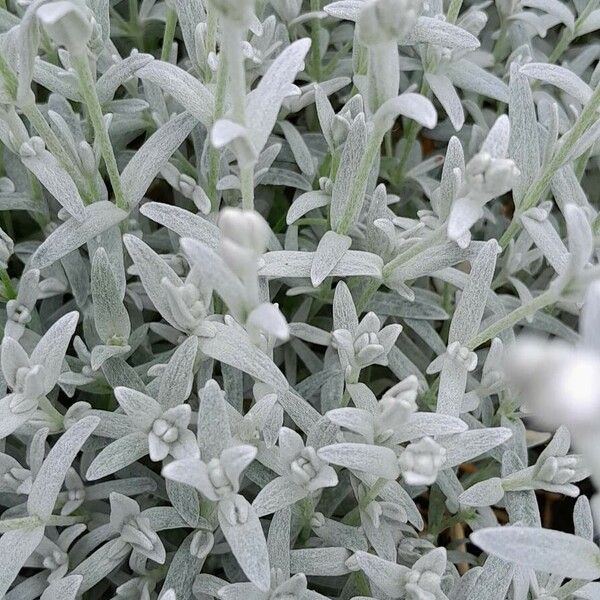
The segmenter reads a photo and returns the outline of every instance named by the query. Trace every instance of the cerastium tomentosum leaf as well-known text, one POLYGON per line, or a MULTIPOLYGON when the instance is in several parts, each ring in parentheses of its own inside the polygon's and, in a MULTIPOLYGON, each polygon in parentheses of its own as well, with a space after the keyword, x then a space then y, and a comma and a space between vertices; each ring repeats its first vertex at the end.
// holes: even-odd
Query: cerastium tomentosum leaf
POLYGON ((454 0, 158 0, 122 3, 105 0, 0 0, 0 479, 0 596, 10 600, 144 599, 308 600, 377 598, 407 600, 573 600, 599 598, 600 554, 593 529, 600 507, 586 480, 600 486, 600 343, 599 253, 600 58, 594 36, 600 28, 598 0, 524 0, 478 4, 454 0), (576 498, 571 522, 563 496, 576 498))

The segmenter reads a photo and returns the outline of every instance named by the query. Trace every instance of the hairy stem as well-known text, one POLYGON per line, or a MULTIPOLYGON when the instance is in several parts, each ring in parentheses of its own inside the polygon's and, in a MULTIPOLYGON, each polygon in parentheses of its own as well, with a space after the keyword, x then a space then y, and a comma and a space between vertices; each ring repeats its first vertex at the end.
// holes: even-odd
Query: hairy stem
POLYGON ((92 75, 89 63, 85 55, 72 55, 71 60, 79 78, 81 92, 96 136, 99 142, 102 156, 104 160, 115 198, 117 207, 127 211, 128 204, 124 196, 118 169, 110 138, 105 123, 100 103, 97 94, 94 79, 92 75))

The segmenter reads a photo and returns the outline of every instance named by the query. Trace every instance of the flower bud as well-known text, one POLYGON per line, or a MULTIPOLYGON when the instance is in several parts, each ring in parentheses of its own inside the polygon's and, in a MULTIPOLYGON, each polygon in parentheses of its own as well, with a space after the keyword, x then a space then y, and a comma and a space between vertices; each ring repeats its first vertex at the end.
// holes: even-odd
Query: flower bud
POLYGON ((233 208, 225 208, 219 215, 218 225, 224 238, 232 241, 243 248, 259 255, 265 252, 271 233, 270 227, 261 215, 256 211, 233 208))
POLYGON ((93 30, 93 24, 84 11, 88 10, 74 2, 66 0, 59 0, 41 5, 36 14, 39 20, 50 36, 58 45, 63 46, 71 53, 80 54, 85 50, 88 42, 91 38, 93 30))
POLYGON ((464 366, 465 369, 470 372, 476 368, 478 360, 477 355, 466 347, 462 345, 457 341, 450 344, 447 350, 448 356, 452 358, 455 361, 464 366))
POLYGON ((223 17, 239 25, 248 25, 251 21, 254 14, 255 0, 210 0, 211 4, 220 12, 223 17))
POLYGON ((207 556, 213 547, 214 543, 214 537, 211 531, 199 530, 193 535, 190 545, 190 553, 198 559, 202 559, 207 556))
POLYGON ((438 470, 442 465, 446 456, 446 449, 429 437, 424 437, 418 442, 409 444, 400 456, 398 460, 401 471, 404 479, 408 485, 430 485, 434 483, 437 477, 438 470))

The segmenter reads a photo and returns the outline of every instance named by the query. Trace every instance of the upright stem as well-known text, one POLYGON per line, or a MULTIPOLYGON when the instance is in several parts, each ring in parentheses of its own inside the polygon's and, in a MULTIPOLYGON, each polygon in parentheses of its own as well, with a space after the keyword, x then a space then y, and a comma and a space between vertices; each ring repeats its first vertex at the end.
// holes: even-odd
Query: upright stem
POLYGON ((343 235, 347 234, 354 224, 354 221, 359 211, 364 198, 369 175, 377 154, 379 152, 385 132, 377 131, 373 131, 368 141, 366 149, 362 157, 357 170, 346 206, 340 222, 336 228, 336 232, 343 235))
POLYGON ((579 28, 599 4, 599 0, 589 0, 585 8, 578 17, 572 31, 566 27, 563 29, 560 40, 548 58, 548 63, 553 63, 557 61, 567 49, 577 34, 579 28))
POLYGON ((466 345, 470 350, 474 350, 478 347, 494 338, 503 331, 515 325, 525 318, 534 315, 536 312, 557 301, 557 295, 552 287, 528 303, 521 306, 488 327, 469 341, 466 345))
POLYGON ((512 221, 500 240, 501 247, 505 248, 521 229, 520 215, 529 209, 537 205, 544 197, 556 172, 565 164, 573 147, 597 117, 597 112, 600 107, 600 84, 594 92, 590 100, 583 110, 570 130, 560 140, 558 149, 543 172, 532 184, 524 197, 518 212, 513 217, 512 221))
POLYGON ((246 78, 244 59, 242 53, 241 46, 243 39, 243 32, 240 26, 235 23, 225 20, 221 42, 228 66, 228 79, 233 117, 236 122, 242 125, 245 125, 246 78))
POLYGON ((418 242, 397 256, 391 261, 385 265, 383 271, 384 277, 391 275, 397 268, 423 251, 431 247, 434 242, 441 240, 444 236, 445 232, 443 226, 434 231, 428 236, 424 237, 418 242))
MULTIPOLYGON (((321 23, 319 18, 313 20, 311 27, 311 64, 313 77, 318 83, 321 79, 322 74, 321 63, 320 34, 321 28, 321 23)), ((321 0, 311 0, 310 2, 311 12, 316 12, 320 10, 321 6, 321 0)))
POLYGON ((175 8, 167 8, 165 28, 161 53, 161 60, 166 62, 170 61, 171 54, 177 22, 177 13, 175 8))
MULTIPOLYGON (((406 131, 405 142, 402 154, 400 158, 398 169, 398 184, 402 183, 405 174, 407 163, 421 127, 417 122, 413 120, 409 124, 406 131)), ((425 78, 423 78, 419 92, 421 95, 426 96, 429 94, 429 86, 425 78)))
POLYGON ((79 78, 81 92, 88 111, 95 135, 99 141, 101 153, 103 157, 116 201, 116 206, 127 211, 128 205, 123 192, 119 173, 111 142, 106 128, 100 103, 97 94, 89 63, 85 55, 74 55, 70 56, 72 64, 76 71, 79 78))
MULTIPOLYGON (((233 119, 241 125, 245 125, 246 83, 246 75, 243 55, 241 49, 244 31, 238 24, 225 19, 223 23, 224 29, 221 42, 227 63, 228 82, 230 87, 230 95, 233 119)), ((254 165, 239 165, 243 208, 250 210, 254 208, 254 165)))
POLYGON ((253 163, 249 165, 240 168, 240 174, 242 197, 242 207, 247 210, 254 210, 254 168, 253 163))
MULTIPOLYGON (((219 64, 218 68, 215 95, 214 122, 222 117, 224 113, 227 87, 228 71, 228 67, 227 58, 224 51, 219 54, 219 64)), ((220 151, 210 144, 208 156, 208 176, 207 180, 208 186, 208 195, 211 201, 211 206, 213 211, 218 210, 219 200, 217 189, 220 161, 220 151)))
POLYGON ((95 201, 94 187, 90 188, 89 182, 87 182, 59 139, 56 135, 35 103, 29 103, 20 108, 38 134, 44 141, 51 153, 57 158, 59 162, 75 182, 85 201, 89 203, 95 201))

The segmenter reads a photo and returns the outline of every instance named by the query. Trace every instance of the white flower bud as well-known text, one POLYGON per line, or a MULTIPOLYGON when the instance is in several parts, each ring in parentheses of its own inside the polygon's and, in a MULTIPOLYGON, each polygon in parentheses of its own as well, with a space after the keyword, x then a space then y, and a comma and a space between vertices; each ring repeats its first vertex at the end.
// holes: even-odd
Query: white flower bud
POLYGON ((211 4, 220 12, 223 17, 240 25, 248 25, 251 21, 254 14, 255 0, 210 0, 211 4))
POLYGON ((438 470, 442 465, 445 459, 446 451, 442 446, 429 437, 424 437, 418 442, 409 444, 401 455, 398 460, 403 477, 407 484, 412 485, 430 485, 434 483, 437 477, 438 470))
POLYGON ((37 11, 38 19, 51 37, 58 45, 63 46, 71 53, 78 54, 84 51, 88 42, 91 38, 93 30, 93 25, 90 19, 86 14, 87 10, 84 6, 80 6, 73 1, 65 0, 59 0, 42 5, 37 11))
POLYGON ((270 227, 261 215, 255 211, 232 208, 229 207, 222 210, 219 216, 218 225, 222 233, 224 239, 230 240, 241 247, 257 255, 264 254, 271 235, 270 227))

